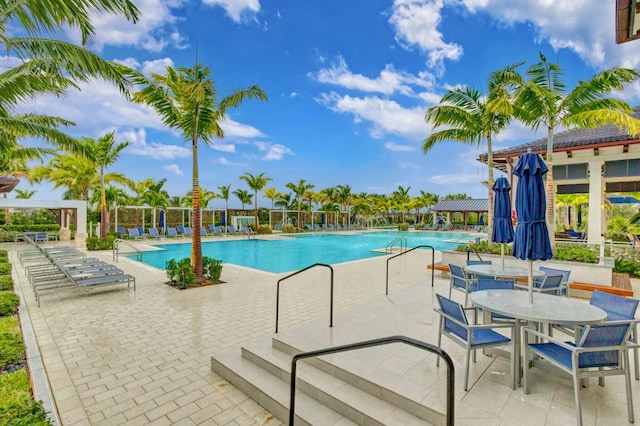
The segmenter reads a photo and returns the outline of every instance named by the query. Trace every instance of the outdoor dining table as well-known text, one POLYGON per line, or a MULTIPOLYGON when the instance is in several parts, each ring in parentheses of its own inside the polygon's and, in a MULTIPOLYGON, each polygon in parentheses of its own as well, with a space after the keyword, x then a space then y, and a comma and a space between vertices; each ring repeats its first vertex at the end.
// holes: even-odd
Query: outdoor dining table
MULTIPOLYGON (((606 321, 607 313, 600 308, 578 300, 541 293, 533 293, 533 304, 529 300, 529 295, 526 291, 512 290, 484 290, 470 293, 470 299, 473 304, 487 311, 504 315, 514 318, 515 322, 514 341, 514 353, 517 372, 521 373, 521 332, 522 324, 527 321, 536 323, 563 324, 569 326, 586 325, 606 321)), ((520 373, 516 379, 516 383, 520 384, 520 373)))
MULTIPOLYGON (((470 265, 465 267, 466 272, 477 275, 490 276, 497 278, 528 278, 528 270, 526 267, 510 266, 501 267, 500 265, 486 264, 481 264, 479 265, 470 265)), ((544 272, 537 270, 533 270, 533 278, 545 276, 544 272)))

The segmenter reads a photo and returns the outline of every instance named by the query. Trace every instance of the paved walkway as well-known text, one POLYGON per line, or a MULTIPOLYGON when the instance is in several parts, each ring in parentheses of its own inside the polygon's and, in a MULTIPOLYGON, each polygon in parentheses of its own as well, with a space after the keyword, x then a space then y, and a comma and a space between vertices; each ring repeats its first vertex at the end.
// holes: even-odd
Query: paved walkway
MULTIPOLYGON (((226 284, 181 291, 165 285, 166 277, 163 271, 123 258, 117 265, 137 278, 137 291, 116 286, 91 292, 71 292, 44 295, 40 309, 18 263, 13 257, 26 303, 61 420, 64 425, 171 425, 281 425, 280 421, 210 370, 210 358, 213 353, 274 333, 276 282, 282 276, 226 265, 222 277, 226 284)), ((479 425, 493 424, 560 425, 575 423, 573 396, 570 379, 561 377, 537 384, 530 395, 523 395, 521 388, 513 391, 502 382, 507 362, 479 357, 479 371, 473 374, 474 387, 465 394, 458 385, 457 399, 466 419, 457 423, 479 425)), ((309 321, 329 324, 329 272, 318 268, 282 284, 280 330, 291 331, 309 321)), ((335 310, 343 316, 363 309, 363 303, 384 301, 386 257, 335 265, 335 310)), ((584 424, 627 424, 622 377, 607 378, 607 387, 593 386, 583 394, 584 424)), ((390 294, 405 297, 409 290, 428 303, 433 303, 433 292, 429 284, 430 273, 426 273, 427 254, 415 252, 391 262, 390 294)), ((633 380, 636 415, 640 415, 640 383, 633 380)), ((448 280, 436 278, 435 292, 448 294, 448 280)), ((425 335, 433 335, 435 326, 432 318, 424 319, 425 335)), ((111 262, 111 252, 90 254, 111 262)), ((446 348, 459 357, 462 352, 450 344, 446 348)), ((10 250, 26 246, 6 246, 10 250)))

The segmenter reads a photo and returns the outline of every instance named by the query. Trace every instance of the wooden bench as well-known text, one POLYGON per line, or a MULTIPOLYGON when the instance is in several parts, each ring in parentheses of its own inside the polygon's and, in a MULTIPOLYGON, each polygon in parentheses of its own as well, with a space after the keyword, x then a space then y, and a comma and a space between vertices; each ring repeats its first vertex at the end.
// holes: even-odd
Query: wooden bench
POLYGON ((633 297, 633 291, 631 287, 629 278, 627 276, 628 284, 628 288, 624 288, 613 285, 611 286, 607 286, 587 283, 573 282, 569 284, 570 289, 576 290, 587 291, 592 291, 596 290, 625 297, 633 297))
POLYGON ((430 264, 427 265, 427 269, 429 270, 433 269, 439 271, 446 272, 450 272, 448 265, 447 265, 440 263, 436 263, 432 269, 432 265, 430 264))

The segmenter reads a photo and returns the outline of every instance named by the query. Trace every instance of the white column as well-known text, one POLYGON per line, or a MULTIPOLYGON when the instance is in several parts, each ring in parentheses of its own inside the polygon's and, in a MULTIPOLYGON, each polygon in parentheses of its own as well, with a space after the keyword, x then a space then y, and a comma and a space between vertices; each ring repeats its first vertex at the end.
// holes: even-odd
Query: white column
POLYGON ((438 214, 438 213, 434 211, 433 214, 433 224, 437 224, 438 214))
POLYGON ((591 161, 589 164, 589 198, 587 240, 588 244, 600 244, 602 235, 604 231, 603 220, 604 216, 603 212, 604 206, 604 183, 601 171, 603 163, 602 161, 591 161))

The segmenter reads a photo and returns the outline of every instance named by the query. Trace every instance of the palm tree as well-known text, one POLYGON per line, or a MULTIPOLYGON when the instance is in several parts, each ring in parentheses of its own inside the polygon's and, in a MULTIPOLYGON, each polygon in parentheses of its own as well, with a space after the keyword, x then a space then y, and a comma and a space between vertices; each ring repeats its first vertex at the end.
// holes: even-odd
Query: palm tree
POLYGON ((255 229, 257 233, 259 224, 258 219, 258 191, 261 191, 266 185, 266 184, 273 179, 264 176, 264 173, 259 173, 261 174, 255 176, 250 173, 246 173, 239 178, 245 181, 249 187, 249 188, 254 190, 254 194, 255 220, 255 229))
POLYGON ((491 78, 511 96, 500 97, 491 106, 493 110, 506 114, 511 114, 534 129, 544 126, 547 130, 547 139, 546 162, 548 169, 546 184, 547 209, 546 214, 547 224, 552 247, 555 243, 555 190, 553 182, 553 139, 555 129, 559 126, 566 128, 594 128, 607 124, 613 124, 621 127, 625 126, 631 135, 640 135, 640 121, 631 116, 633 109, 626 102, 606 96, 615 91, 622 91, 626 85, 636 80, 640 75, 637 71, 623 68, 616 68, 600 72, 587 81, 581 81, 574 89, 567 93, 562 70, 557 64, 549 63, 544 55, 540 53, 541 61, 528 68, 526 72, 527 79, 518 73, 516 68, 523 64, 516 64, 493 73, 491 78))
POLYGON ((97 166, 100 177, 101 198, 100 207, 101 217, 100 237, 105 239, 109 228, 109 223, 106 206, 105 189, 105 182, 104 178, 106 168, 114 164, 117 160, 122 150, 129 146, 129 142, 116 142, 115 137, 115 130, 103 136, 97 139, 97 141, 91 138, 84 138, 85 151, 87 158, 97 166))
POLYGON ((508 124, 511 113, 499 113, 488 107, 488 103, 501 94, 500 87, 496 82, 500 80, 493 73, 488 82, 489 94, 486 99, 478 90, 470 88, 448 90, 441 100, 439 105, 429 108, 425 116, 425 122, 433 124, 433 130, 443 127, 446 128, 433 133, 426 138, 422 148, 425 155, 437 143, 445 141, 452 141, 479 146, 484 139, 487 143, 488 173, 489 187, 488 191, 489 207, 488 217, 489 235, 491 235, 493 212, 493 198, 491 192, 494 180, 493 173, 492 139, 497 134, 508 124))
POLYGON ((275 185, 263 190, 263 196, 268 199, 271 200, 271 207, 269 215, 269 226, 273 226, 272 225, 271 211, 274 210, 274 205, 276 201, 277 200, 281 197, 283 193, 279 191, 276 190, 275 185))
MULTIPOLYGON (((221 191, 220 192, 217 197, 224 199, 225 201, 225 224, 228 223, 229 218, 228 217, 228 201, 230 197, 230 190, 231 186, 230 184, 226 186, 220 186, 217 188, 221 191)), ((225 232, 227 231, 225 226, 225 232)))
MULTIPOLYGON (((347 221, 350 222, 349 213, 349 207, 352 201, 351 185, 339 185, 336 187, 337 193, 337 201, 343 206, 345 211, 347 215, 347 221)), ((343 217, 343 225, 345 225, 344 215, 343 217)))
POLYGON ((306 180, 302 179, 296 184, 290 182, 286 184, 286 187, 292 191, 295 196, 295 200, 297 212, 297 221, 296 226, 301 229, 301 218, 302 202, 305 196, 305 194, 314 188, 314 185, 306 183, 306 180))
POLYGON ((410 206, 411 198, 409 194, 411 187, 404 188, 399 185, 396 191, 392 192, 392 198, 397 206, 401 211, 401 219, 403 224, 405 221, 405 213, 409 210, 410 206))
MULTIPOLYGON (((267 100, 267 96, 259 86, 238 90, 223 99, 218 100, 216 87, 210 76, 209 68, 197 62, 193 68, 177 68, 167 67, 165 75, 151 74, 151 81, 139 73, 133 73, 133 80, 144 87, 133 95, 134 102, 147 104, 157 111, 165 125, 172 129, 179 129, 185 139, 190 142, 192 151, 193 205, 193 223, 200 224, 199 174, 198 165, 198 145, 201 140, 207 145, 212 144, 215 137, 222 139, 225 133, 219 125, 226 117, 228 109, 237 107, 246 99, 254 99, 267 100)), ((192 241, 192 261, 197 283, 204 282, 200 226, 194 226, 192 241)))
POLYGON ((245 208, 245 204, 250 204, 252 200, 253 196, 254 195, 250 193, 246 190, 242 189, 238 189, 235 191, 233 191, 233 194, 236 195, 241 202, 242 204, 242 210, 246 209, 245 208))

